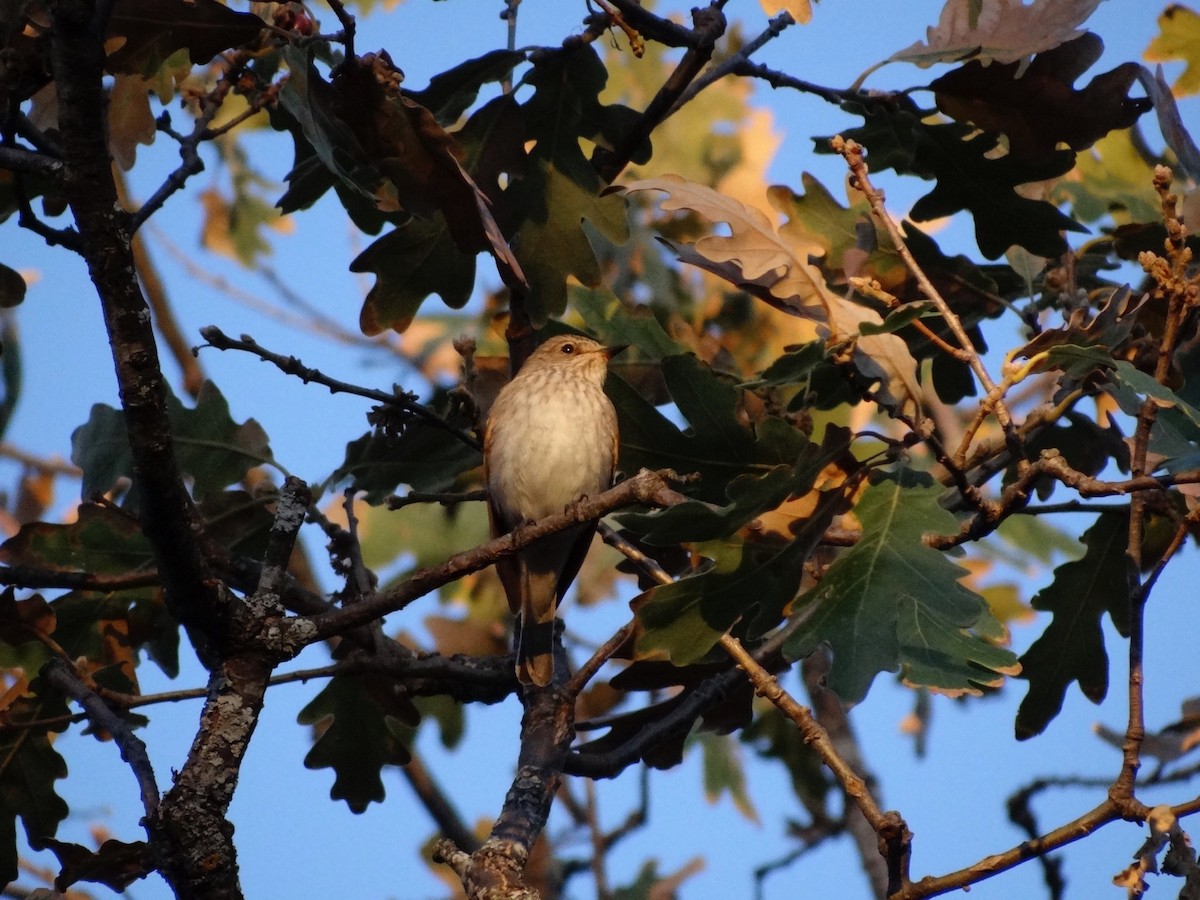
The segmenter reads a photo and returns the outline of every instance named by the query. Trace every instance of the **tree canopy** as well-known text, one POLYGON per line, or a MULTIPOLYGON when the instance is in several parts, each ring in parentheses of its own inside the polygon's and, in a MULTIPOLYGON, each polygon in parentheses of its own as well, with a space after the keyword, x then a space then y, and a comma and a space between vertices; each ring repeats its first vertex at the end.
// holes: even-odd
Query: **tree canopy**
MULTIPOLYGON (((422 87, 406 75, 405 41, 374 50, 387 26, 408 27, 428 4, 337 0, 318 5, 202 0, 34 0, 0 7, 0 222, 0 426, 7 474, 0 549, 0 872, 13 896, 159 890, 177 897, 243 897, 243 871, 303 865, 306 849, 283 842, 266 859, 247 852, 231 811, 247 760, 284 725, 263 718, 270 696, 303 690, 294 725, 311 778, 276 788, 362 814, 387 800, 422 818, 422 835, 377 870, 380 896, 412 896, 407 870, 433 871, 452 895, 472 898, 713 896, 698 861, 664 872, 646 828, 659 772, 702 759, 695 799, 723 797, 794 850, 780 861, 747 852, 746 897, 784 878, 820 878, 823 893, 917 900, 1035 869, 1050 898, 1112 882, 1135 898, 1155 883, 1183 898, 1200 896, 1200 869, 1185 818, 1200 809, 1187 760, 1200 728, 1190 688, 1156 679, 1152 629, 1190 617, 1190 599, 1159 580, 1195 563, 1200 526, 1200 279, 1194 259, 1200 155, 1184 115, 1200 89, 1200 13, 1182 5, 1136 10, 1157 36, 1114 65, 1093 22, 1100 0, 947 0, 920 40, 872 57, 850 35, 891 27, 835 0, 716 0, 689 10, 628 0, 596 0, 550 11, 519 1, 438 4, 442 34, 420 34, 434 66, 422 87), (901 686, 915 754, 931 739, 935 698, 976 715, 994 699, 1015 698, 1010 743, 1043 741, 1068 704, 1122 694, 1124 723, 1087 740, 1114 745, 1104 777, 1068 758, 1056 776, 1014 771, 1007 810, 942 809, 942 839, 1006 815, 1024 839, 989 832, 988 854, 929 871, 921 846, 935 826, 885 802, 889 789, 856 737, 854 709, 882 686, 901 686), (621 426, 618 484, 508 535, 489 535, 481 466, 481 428, 497 391, 544 337, 573 331, 625 346, 605 385, 621 426), (86 340, 109 348, 115 391, 83 377, 63 351, 53 389, 90 407, 61 446, 31 451, 18 423, 30 392, 19 325, 44 298, 35 269, 60 261, 76 305, 98 308, 86 340), (492 565, 554 532, 599 519, 599 531, 555 639, 555 681, 541 689, 513 677, 512 620, 492 565), (104 787, 141 808, 82 844, 59 831, 83 815, 69 782, 88 777, 84 743, 120 760, 133 778, 104 787), (1070 885, 1059 854, 1111 824, 1126 851, 1092 884, 1070 885), (452 801, 472 746, 509 772, 474 823, 452 801), (835 19, 857 76, 832 82, 808 36, 835 19), (164 765, 154 726, 175 702, 190 703, 189 747, 164 765), (280 271, 271 260, 291 229, 308 228, 305 272, 280 271), (834 843, 854 848, 855 871, 823 871, 803 854, 834 843), (1040 798, 1069 787, 1087 799, 1072 815, 1044 822, 1040 798), (343 434, 321 417, 327 401, 370 410, 343 434), (764 805, 748 771, 769 770, 793 795, 764 805), (626 785, 632 811, 618 823, 599 798, 612 781, 626 785), (323 290, 329 272, 358 275, 358 296, 323 290), (1183 701, 1183 719, 1165 727, 1146 712, 1183 701), (771 167, 780 127, 789 131, 784 179, 771 167), (294 441, 259 423, 281 405, 294 441), (226 305, 196 328, 206 294, 226 305), (511 730, 493 734, 494 710, 511 713, 511 730), (410 796, 384 789, 402 771, 410 796), (816 113, 787 117, 794 98, 816 113), (178 219, 199 246, 180 246, 178 219)), ((683 843, 699 813, 677 805, 654 812, 683 843)), ((256 799, 266 823, 285 802, 256 799)))

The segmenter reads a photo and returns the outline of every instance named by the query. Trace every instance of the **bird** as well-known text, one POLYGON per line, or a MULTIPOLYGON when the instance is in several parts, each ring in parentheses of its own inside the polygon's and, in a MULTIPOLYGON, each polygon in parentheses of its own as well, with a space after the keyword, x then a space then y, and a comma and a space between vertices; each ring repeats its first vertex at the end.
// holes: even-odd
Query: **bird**
MULTIPOLYGON (((619 438, 616 411, 603 389, 608 362, 625 347, 607 347, 594 340, 576 335, 561 335, 546 340, 530 356, 511 381, 500 390, 490 410, 484 430, 484 476, 488 494, 489 521, 493 537, 508 533, 523 523, 559 513, 583 497, 596 496, 612 486, 617 464, 619 438)), ((541 539, 495 564, 511 610, 519 617, 516 633, 516 675, 523 685, 547 686, 553 679, 553 633, 558 604, 580 569, 597 526, 595 522, 577 525, 541 539)))

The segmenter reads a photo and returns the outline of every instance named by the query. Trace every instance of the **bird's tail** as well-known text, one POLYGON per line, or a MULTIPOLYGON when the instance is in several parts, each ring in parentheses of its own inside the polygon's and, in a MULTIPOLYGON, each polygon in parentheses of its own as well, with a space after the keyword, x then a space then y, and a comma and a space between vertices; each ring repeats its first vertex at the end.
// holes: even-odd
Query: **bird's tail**
POLYGON ((518 629, 515 653, 517 678, 522 684, 544 686, 550 684, 553 678, 553 639, 555 622, 556 604, 552 601, 548 606, 539 612, 527 606, 522 611, 518 629))

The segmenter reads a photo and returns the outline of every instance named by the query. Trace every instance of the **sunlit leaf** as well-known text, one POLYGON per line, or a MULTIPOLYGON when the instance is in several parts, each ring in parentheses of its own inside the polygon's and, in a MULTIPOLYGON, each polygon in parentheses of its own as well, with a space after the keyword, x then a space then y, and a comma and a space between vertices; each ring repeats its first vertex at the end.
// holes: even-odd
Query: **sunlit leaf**
POLYGON ((1021 0, 990 0, 973 8, 973 0, 946 0, 937 25, 926 28, 926 38, 892 54, 890 61, 908 61, 924 68, 939 62, 953 62, 973 57, 983 62, 1015 63, 1026 60, 1034 54, 1050 49, 1082 34, 1080 27, 1096 8, 1101 0, 1037 0, 1027 5, 1021 0))
POLYGON ((861 701, 878 672, 901 672, 906 682, 953 695, 978 692, 1017 670, 1014 654, 980 637, 979 630, 990 631, 990 613, 984 600, 961 584, 965 571, 944 554, 923 544, 925 533, 956 533, 958 523, 937 503, 941 490, 928 475, 904 469, 876 476, 853 510, 863 529, 862 538, 833 562, 817 588, 795 603, 804 622, 784 647, 790 658, 802 658, 824 642, 832 649, 833 667, 827 683, 846 703, 861 701))
POLYGON ((1186 63, 1186 68, 1171 88, 1179 97, 1200 92, 1200 13, 1182 4, 1175 3, 1166 7, 1157 20, 1160 32, 1145 50, 1144 58, 1152 62, 1164 62, 1178 60, 1186 63))
MULTIPOLYGON (((626 191, 658 190, 668 194, 662 205, 665 210, 690 209, 715 223, 727 223, 732 233, 707 235, 692 245, 671 245, 683 261, 714 273, 784 311, 822 325, 830 339, 838 343, 855 337, 864 321, 877 324, 883 320, 875 310, 854 303, 829 289, 820 271, 808 262, 810 253, 823 254, 826 241, 799 227, 786 225, 778 229, 764 213, 706 187, 671 175, 627 184, 626 191)), ((899 338, 887 334, 862 336, 853 341, 855 363, 867 378, 880 379, 879 394, 884 403, 903 409, 913 407, 920 393, 916 382, 915 361, 899 338)), ((769 194, 777 208, 790 204, 790 192, 769 194)))

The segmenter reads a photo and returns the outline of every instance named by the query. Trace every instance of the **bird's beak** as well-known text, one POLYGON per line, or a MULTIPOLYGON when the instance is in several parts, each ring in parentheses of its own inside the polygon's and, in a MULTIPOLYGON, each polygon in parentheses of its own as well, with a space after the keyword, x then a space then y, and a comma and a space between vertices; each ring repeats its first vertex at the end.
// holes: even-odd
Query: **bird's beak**
POLYGON ((629 345, 625 344, 626 345, 620 345, 604 348, 603 352, 610 361, 612 359, 617 355, 627 349, 629 345))

